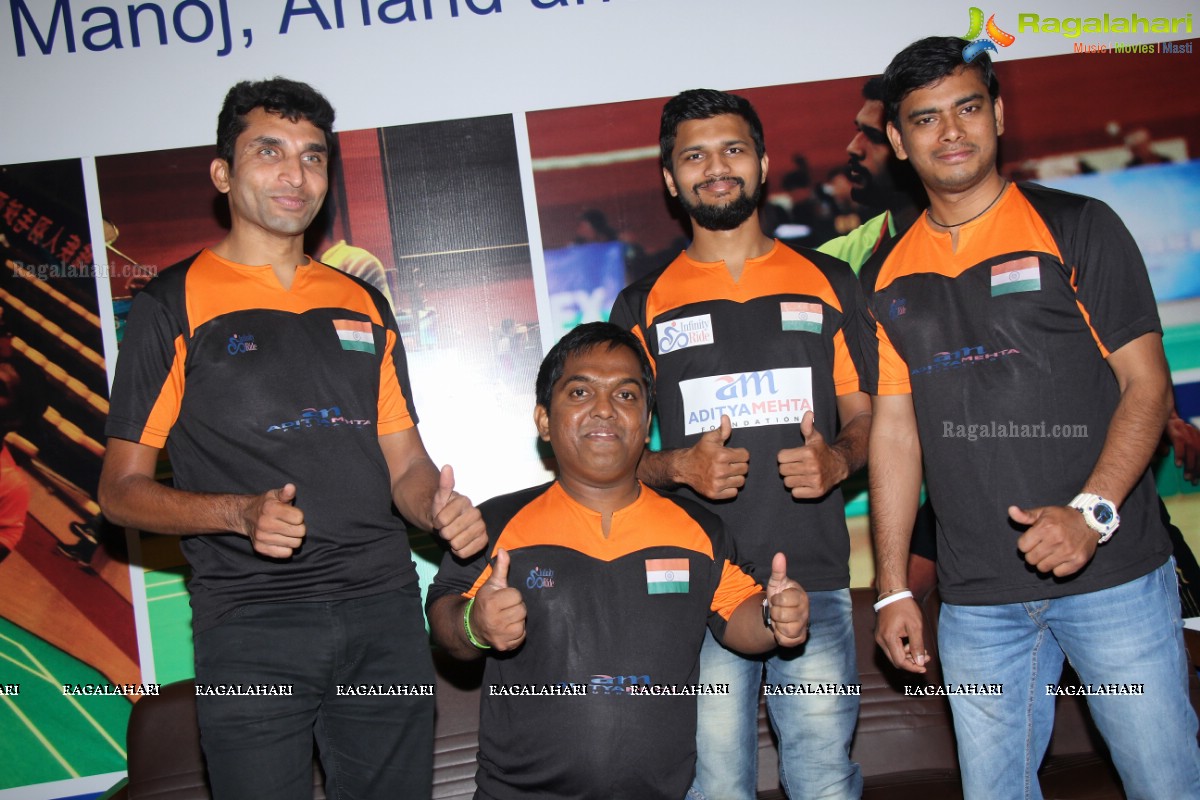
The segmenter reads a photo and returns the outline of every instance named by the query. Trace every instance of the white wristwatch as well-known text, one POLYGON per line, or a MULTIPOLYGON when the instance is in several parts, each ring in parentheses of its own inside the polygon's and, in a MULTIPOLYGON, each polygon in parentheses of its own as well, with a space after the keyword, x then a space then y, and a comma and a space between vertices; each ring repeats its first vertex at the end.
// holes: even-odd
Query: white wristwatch
POLYGON ((1098 544, 1103 544, 1109 540, 1120 524, 1120 518, 1114 503, 1096 494, 1080 493, 1067 505, 1080 511, 1086 524, 1099 535, 1098 544))

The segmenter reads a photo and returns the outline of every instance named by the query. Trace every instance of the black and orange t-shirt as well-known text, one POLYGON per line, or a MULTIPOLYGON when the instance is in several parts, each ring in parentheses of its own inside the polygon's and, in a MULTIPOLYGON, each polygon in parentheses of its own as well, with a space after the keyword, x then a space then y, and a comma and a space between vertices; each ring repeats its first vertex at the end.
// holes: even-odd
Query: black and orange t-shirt
POLYGON ((806 411, 813 411, 816 429, 831 443, 839 430, 837 396, 867 390, 858 318, 863 312, 862 291, 851 269, 842 261, 810 249, 800 253, 778 242, 765 256, 747 260, 739 280, 735 282, 723 262, 699 263, 684 253, 664 269, 630 285, 618 295, 610 321, 634 332, 643 342, 655 368, 661 441, 664 448, 690 448, 704 432, 719 428, 722 415, 729 415, 734 430, 727 446, 750 450, 750 472, 735 500, 712 503, 683 486, 678 492, 703 502, 722 518, 751 574, 765 584, 774 552, 783 552, 798 581, 810 591, 836 590, 849 586, 849 543, 840 488, 818 500, 794 500, 778 472, 778 451, 804 444, 799 425, 806 411))
POLYGON ((1142 255, 1119 218, 1098 200, 1026 184, 1011 186, 991 211, 961 227, 956 251, 947 233, 935 232, 923 219, 879 252, 861 273, 873 319, 868 320, 880 395, 911 393, 916 413, 929 495, 938 517, 939 588, 947 602, 969 604, 1021 602, 1093 591, 1131 580, 1161 565, 1171 552, 1148 470, 1121 508, 1121 528, 1082 572, 1063 580, 1039 574, 1026 565, 1015 544, 1022 531, 1009 521, 1007 507, 1064 506, 1081 491, 1099 456, 1120 392, 1106 357, 1143 334, 1162 332, 1142 255))
POLYGON ((501 546, 511 555, 507 584, 520 590, 527 608, 526 638, 519 650, 488 658, 482 695, 478 784, 484 796, 505 800, 536 797, 648 799, 684 797, 691 782, 695 759, 696 697, 649 694, 655 687, 696 686, 699 678, 699 653, 707 625, 720 640, 732 610, 761 589, 737 566, 719 519, 691 501, 663 495, 644 485, 636 502, 613 513, 607 538, 602 532, 601 515, 577 503, 556 482, 490 500, 480 507, 489 533, 489 548, 467 563, 447 555, 429 592, 428 603, 450 594, 471 597, 492 575, 490 560, 501 546), (544 696, 544 686, 581 686, 579 696, 544 696))
POLYGON ((289 560, 266 559, 255 554, 248 539, 236 534, 184 537, 182 549, 192 567, 191 594, 195 631, 203 630, 240 604, 265 601, 334 599, 364 596, 401 587, 416 579, 402 520, 392 511, 390 477, 377 437, 415 425, 404 351, 391 310, 380 294, 363 282, 312 260, 298 268, 290 291, 282 289, 270 266, 251 267, 229 262, 207 250, 162 272, 133 302, 115 376, 106 435, 169 450, 176 488, 200 492, 256 494, 294 482, 297 488, 295 505, 304 511, 307 534, 303 545, 289 560))

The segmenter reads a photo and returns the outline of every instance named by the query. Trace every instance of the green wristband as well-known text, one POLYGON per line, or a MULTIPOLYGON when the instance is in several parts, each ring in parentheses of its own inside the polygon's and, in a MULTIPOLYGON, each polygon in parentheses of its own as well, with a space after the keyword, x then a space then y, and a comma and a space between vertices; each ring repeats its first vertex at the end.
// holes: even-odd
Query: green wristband
POLYGON ((463 621, 465 633, 468 639, 472 645, 479 649, 491 649, 491 646, 483 643, 476 639, 472 631, 470 621, 470 613, 476 598, 472 596, 465 607, 463 621))

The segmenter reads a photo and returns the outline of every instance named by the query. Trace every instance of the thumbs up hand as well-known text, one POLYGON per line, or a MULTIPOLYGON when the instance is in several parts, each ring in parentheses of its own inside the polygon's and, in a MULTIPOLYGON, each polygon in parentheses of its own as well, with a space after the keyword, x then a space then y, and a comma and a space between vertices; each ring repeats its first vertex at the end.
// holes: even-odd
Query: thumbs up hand
POLYGON ((681 483, 686 484, 699 494, 712 500, 729 499, 736 497, 739 489, 744 486, 748 468, 749 452, 746 448, 727 447, 726 443, 730 438, 732 430, 730 418, 723 414, 719 428, 704 433, 694 446, 681 452, 678 470, 681 483))
POLYGON ((809 411, 802 418, 800 431, 805 443, 801 447, 783 449, 778 453, 779 472, 794 498, 807 499, 823 497, 848 476, 849 470, 845 457, 838 449, 828 446, 822 434, 815 428, 813 412, 809 411))
POLYGON ((498 548, 491 574, 486 582, 478 588, 470 614, 470 627, 476 638, 498 651, 515 650, 524 640, 527 609, 519 590, 508 585, 510 557, 506 549, 498 548))
POLYGON ((296 485, 289 483, 278 489, 273 489, 258 495, 248 496, 242 511, 242 533, 249 538, 256 553, 273 558, 288 558, 302 545, 306 532, 303 510, 295 507, 296 485))
POLYGON ((772 569, 766 592, 773 632, 777 643, 783 647, 793 647, 803 643, 808 638, 809 604, 807 594, 797 582, 787 577, 786 556, 782 553, 776 553, 772 561, 772 569))
POLYGON ((453 468, 448 464, 440 469, 438 486, 432 498, 430 515, 435 529, 448 544, 454 555, 460 558, 469 558, 487 546, 487 531, 480 512, 467 497, 455 491, 455 480, 453 468))

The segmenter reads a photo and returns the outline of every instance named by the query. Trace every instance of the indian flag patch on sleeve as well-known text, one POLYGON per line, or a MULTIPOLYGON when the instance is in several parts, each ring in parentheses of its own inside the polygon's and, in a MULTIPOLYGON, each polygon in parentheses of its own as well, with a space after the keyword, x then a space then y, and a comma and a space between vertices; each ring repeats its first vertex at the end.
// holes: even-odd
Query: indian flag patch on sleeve
POLYGON ((372 354, 376 353, 371 323, 367 322, 348 320, 333 320, 333 325, 337 333, 341 346, 345 350, 361 351, 372 354))
POLYGON ((685 557, 675 559, 646 559, 647 594, 684 593, 689 592, 689 561, 685 557))
POLYGON ((991 268, 991 296, 995 297, 1012 293, 1036 291, 1041 289, 1039 261, 1036 257, 1031 256, 996 265, 991 268))
POLYGON ((822 329, 823 317, 823 309, 821 303, 787 302, 780 302, 782 330, 803 331, 815 333, 820 333, 822 329))

